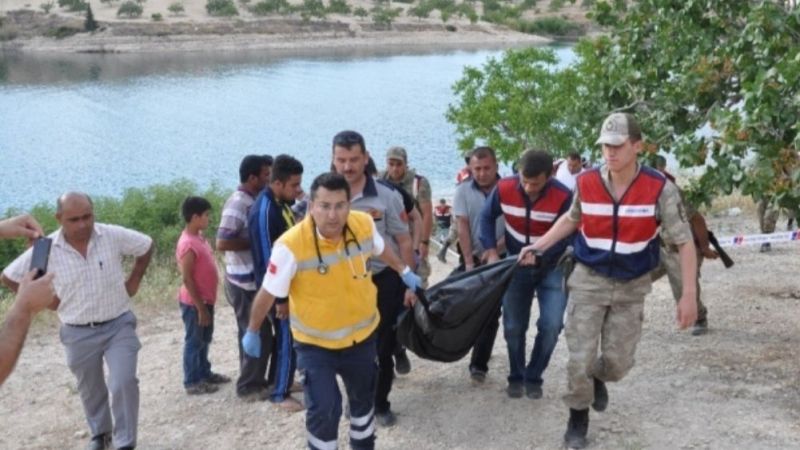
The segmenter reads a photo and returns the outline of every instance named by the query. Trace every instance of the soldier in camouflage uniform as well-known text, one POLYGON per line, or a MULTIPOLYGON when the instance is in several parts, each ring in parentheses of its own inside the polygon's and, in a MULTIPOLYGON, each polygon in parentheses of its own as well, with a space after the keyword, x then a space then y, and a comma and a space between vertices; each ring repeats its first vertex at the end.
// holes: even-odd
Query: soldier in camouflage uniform
POLYGON ((543 237, 520 253, 522 264, 535 264, 535 252, 541 252, 577 230, 575 245, 576 266, 567 283, 569 294, 565 332, 569 351, 568 371, 568 390, 563 399, 570 410, 570 415, 564 439, 569 448, 586 447, 590 405, 597 411, 604 411, 609 401, 605 382, 621 380, 633 366, 635 349, 641 334, 645 296, 651 291, 650 273, 659 263, 659 248, 658 231, 660 226, 662 239, 679 249, 684 288, 676 310, 680 327, 685 328, 693 324, 697 317, 696 294, 696 256, 691 232, 677 187, 657 171, 638 164, 637 157, 642 148, 641 130, 631 114, 614 113, 604 121, 597 144, 602 144, 605 166, 582 173, 577 180, 576 194, 571 208, 543 237))
MULTIPOLYGON (((401 187, 413 197, 416 208, 422 216, 421 227, 421 233, 414 233, 414 229, 410 230, 412 236, 419 236, 419 242, 413 242, 413 248, 415 252, 415 258, 418 262, 415 272, 422 280, 422 286, 427 287, 431 269, 428 259, 430 240, 433 227, 433 214, 432 195, 429 181, 424 177, 416 174, 414 170, 408 167, 407 154, 405 148, 396 146, 388 149, 386 158, 387 169, 380 174, 380 178, 401 187)), ((395 353, 395 368, 398 374, 406 374, 410 372, 411 366, 405 350, 399 343, 395 353)), ((410 223, 410 227, 419 226, 418 222, 410 223)))

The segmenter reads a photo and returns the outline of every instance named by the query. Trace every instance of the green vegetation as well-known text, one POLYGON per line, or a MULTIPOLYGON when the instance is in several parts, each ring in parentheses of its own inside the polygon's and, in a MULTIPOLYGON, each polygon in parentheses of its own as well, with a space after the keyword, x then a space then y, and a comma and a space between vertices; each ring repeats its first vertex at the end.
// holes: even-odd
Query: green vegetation
POLYGON ((208 0, 206 4, 206 9, 208 14, 215 17, 229 17, 238 15, 238 10, 232 0, 208 0))
POLYGON ((292 12, 292 7, 287 0, 263 0, 253 5, 250 9, 250 13, 260 16, 265 16, 271 14, 288 14, 292 12))
POLYGON ((327 13, 334 14, 338 14, 347 15, 352 12, 352 8, 348 4, 346 0, 330 0, 328 7, 326 9, 327 13))
POLYGON ((86 11, 86 16, 84 24, 84 30, 88 32, 92 32, 98 29, 98 24, 94 17, 91 7, 89 4, 86 11))
POLYGON ((161 13, 155 13, 151 14, 151 20, 155 22, 159 22, 163 21, 163 17, 161 13))
MULTIPOLYGON (((101 197, 93 198, 96 221, 115 224, 134 229, 151 236, 155 241, 157 253, 161 257, 171 260, 177 239, 185 224, 180 214, 180 205, 187 196, 198 195, 205 197, 213 206, 209 228, 206 235, 212 237, 216 235, 221 209, 230 192, 213 185, 204 191, 200 191, 195 184, 187 180, 180 180, 164 185, 156 185, 145 188, 131 188, 126 190, 121 198, 101 197)), ((32 215, 41 223, 47 234, 59 228, 55 218, 55 199, 50 202, 38 204, 28 211, 32 215)), ((4 267, 25 249, 25 243, 21 240, 0 240, 0 267, 4 267)), ((14 209, 6 211, 5 218, 22 212, 14 209)))
POLYGON ((582 27, 575 23, 559 17, 543 17, 531 20, 518 19, 514 28, 524 33, 545 35, 560 36, 576 35, 582 33, 582 27))
POLYGON ((513 161, 524 147, 540 147, 562 155, 574 149, 597 156, 599 149, 594 143, 600 122, 612 111, 634 112, 644 128, 646 153, 671 153, 683 168, 705 168, 686 190, 688 200, 695 205, 710 204, 714 197, 739 191, 756 199, 767 198, 784 208, 800 213, 800 163, 796 157, 800 140, 800 23, 796 10, 787 11, 781 2, 760 2, 641 0, 634 2, 596 2, 590 16, 609 31, 604 37, 581 40, 575 48, 576 60, 570 67, 556 72, 554 53, 547 50, 509 50, 501 60, 491 60, 480 68, 466 68, 462 79, 453 86, 458 100, 448 108, 447 119, 456 125, 460 148, 469 148, 480 141, 496 147, 504 161, 513 161))
POLYGON ((402 8, 388 8, 381 6, 377 6, 372 8, 371 12, 373 21, 377 25, 382 26, 387 28, 391 28, 392 22, 403 12, 402 8))
POLYGON ((42 3, 39 5, 41 10, 46 14, 49 14, 52 9, 55 5, 55 1, 50 1, 46 3, 42 3))
POLYGON ((309 21, 313 18, 324 19, 326 16, 326 9, 322 1, 323 0, 304 0, 300 8, 298 8, 302 19, 305 21, 309 21))
POLYGON ((353 15, 360 18, 365 18, 369 16, 369 12, 364 8, 362 7, 358 7, 353 10, 353 15))
POLYGON ((131 18, 137 18, 141 16, 143 12, 143 7, 139 3, 129 0, 122 3, 119 8, 117 12, 117 17, 124 16, 131 18))
POLYGON ((79 29, 67 26, 59 26, 59 27, 51 29, 45 32, 45 36, 57 39, 61 39, 69 37, 74 35, 81 31, 79 29))
POLYGON ((86 10, 88 6, 88 3, 82 0, 58 0, 59 7, 64 8, 70 12, 81 12, 86 10))
POLYGON ((182 2, 173 2, 168 6, 168 10, 173 16, 177 16, 181 15, 185 12, 185 8, 182 2))

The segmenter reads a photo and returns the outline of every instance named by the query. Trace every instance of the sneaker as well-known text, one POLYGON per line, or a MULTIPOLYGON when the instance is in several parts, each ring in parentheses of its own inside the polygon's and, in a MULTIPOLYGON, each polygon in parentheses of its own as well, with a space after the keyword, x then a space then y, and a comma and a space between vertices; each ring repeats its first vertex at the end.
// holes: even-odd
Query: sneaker
POLYGON ((246 403, 252 403, 260 401, 264 401, 269 399, 270 391, 267 389, 260 389, 254 391, 248 392, 241 394, 237 393, 237 397, 242 401, 246 403))
POLYGON ((200 395, 213 393, 218 391, 219 388, 215 385, 210 384, 206 382, 201 382, 188 386, 185 388, 187 395, 200 395))
POLYGON ((403 349, 394 355, 395 361, 395 369, 398 375, 405 375, 409 373, 411 369, 411 365, 405 349, 403 349))
POLYGON ((707 319, 702 319, 704 320, 699 320, 695 322, 694 326, 692 327, 691 334, 694 336, 700 336, 708 333, 708 328, 707 319))
POLYGON ((290 413, 295 413, 301 411, 305 409, 304 405, 298 400, 290 396, 288 396, 279 402, 273 402, 275 406, 284 411, 290 413))
POLYGON ((230 382, 231 380, 230 378, 224 375, 218 373, 212 372, 211 373, 208 378, 206 378, 205 382, 211 384, 224 384, 230 382))
POLYGON ((521 398, 524 393, 524 387, 522 382, 510 382, 506 389, 507 395, 511 398, 521 398))
POLYGON ((395 425, 397 421, 395 414, 390 410, 380 413, 374 413, 378 424, 383 427, 391 427, 395 425))
POLYGON ((485 382, 487 373, 486 372, 479 369, 470 369, 470 377, 473 383, 476 384, 482 384, 485 382))
POLYGON ((771 251, 771 245, 768 241, 767 243, 762 243, 760 247, 760 252, 763 253, 767 253, 771 251))
POLYGON ((589 416, 589 410, 587 409, 580 410, 570 409, 570 415, 566 432, 564 436, 564 442, 566 447, 570 449, 582 449, 586 447, 588 443, 586 437, 588 432, 589 416))
POLYGON ((602 412, 607 408, 609 399, 607 390, 604 382, 595 377, 593 378, 594 384, 594 400, 591 406, 595 411, 602 412))
POLYGON ((542 385, 526 383, 525 388, 527 398, 532 399, 542 399, 543 395, 542 385))

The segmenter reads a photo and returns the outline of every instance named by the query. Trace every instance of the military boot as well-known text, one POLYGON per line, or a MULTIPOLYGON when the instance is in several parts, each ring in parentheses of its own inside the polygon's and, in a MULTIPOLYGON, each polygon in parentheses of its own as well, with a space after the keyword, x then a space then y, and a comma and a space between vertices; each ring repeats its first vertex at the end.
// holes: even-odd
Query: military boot
POLYGON ((570 409, 570 415, 566 432, 564 436, 564 442, 567 449, 582 449, 586 447, 587 443, 586 437, 588 432, 589 416, 589 408, 581 410, 570 409))
POLYGON ((591 406, 596 411, 600 412, 604 411, 607 407, 609 401, 608 392, 604 382, 596 377, 593 378, 594 384, 594 400, 591 406))
POLYGON ((448 248, 450 244, 449 241, 445 241, 441 248, 440 249, 437 254, 437 258, 440 262, 445 263, 446 263, 446 256, 448 248))

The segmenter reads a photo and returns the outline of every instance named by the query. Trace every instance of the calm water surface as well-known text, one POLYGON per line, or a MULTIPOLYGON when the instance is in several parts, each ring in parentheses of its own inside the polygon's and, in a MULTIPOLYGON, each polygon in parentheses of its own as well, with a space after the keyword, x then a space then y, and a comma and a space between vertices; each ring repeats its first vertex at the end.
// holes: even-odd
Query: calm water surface
MULTIPOLYGON (((280 55, 261 53, 198 53, 174 55, 0 55, 0 212, 10 207, 26 208, 40 201, 52 201, 64 190, 82 190, 94 195, 120 195, 126 187, 141 187, 187 177, 203 188, 213 182, 232 188, 238 183, 238 162, 246 153, 290 153, 305 163, 307 187, 312 177, 330 167, 330 139, 340 129, 360 130, 379 167, 383 166, 386 148, 398 144, 408 148, 411 165, 430 178, 435 196, 452 195, 454 175, 463 162, 457 154, 454 128, 443 118, 448 105, 454 101, 451 86, 460 77, 465 66, 480 66, 491 57, 500 57, 501 50, 441 51, 409 54, 380 52, 315 55, 280 55)), ((573 60, 570 49, 557 49, 563 64, 573 60)))

